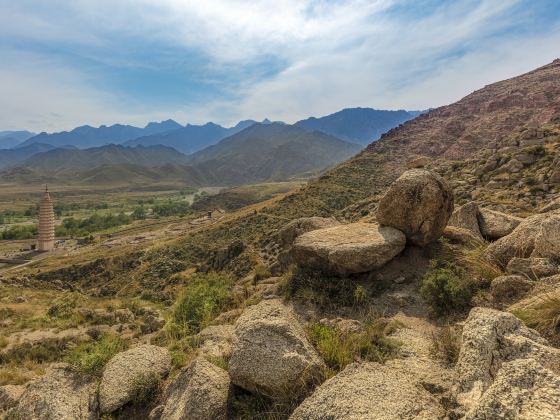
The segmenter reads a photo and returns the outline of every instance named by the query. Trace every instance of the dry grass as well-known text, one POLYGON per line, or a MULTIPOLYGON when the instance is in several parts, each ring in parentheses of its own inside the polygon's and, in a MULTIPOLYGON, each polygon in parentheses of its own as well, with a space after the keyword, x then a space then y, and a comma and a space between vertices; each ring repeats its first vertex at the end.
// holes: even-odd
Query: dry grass
POLYGON ((458 359, 461 346, 461 338, 457 330, 452 326, 447 326, 438 330, 436 333, 432 334, 432 338, 431 353, 434 357, 443 361, 450 366, 454 366, 458 359))
POLYGON ((506 274, 500 267, 486 258, 484 254, 485 251, 488 246, 488 242, 483 242, 471 248, 465 248, 458 257, 458 262, 465 267, 471 272, 481 277, 490 283, 495 278, 506 274))
POLYGON ((533 303, 522 309, 517 309, 512 312, 528 326, 535 329, 545 336, 549 338, 556 343, 560 343, 560 292, 556 292, 544 296, 538 299, 533 303))

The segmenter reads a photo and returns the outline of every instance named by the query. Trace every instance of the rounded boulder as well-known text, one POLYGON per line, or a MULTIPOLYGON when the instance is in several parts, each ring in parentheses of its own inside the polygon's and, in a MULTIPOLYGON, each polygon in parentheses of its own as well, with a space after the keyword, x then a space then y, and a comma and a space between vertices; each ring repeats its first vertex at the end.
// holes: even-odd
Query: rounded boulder
POLYGON ((413 169, 405 172, 394 182, 379 202, 377 213, 377 220, 380 225, 396 228, 405 234, 408 242, 416 245, 423 246, 435 241, 441 236, 451 216, 454 206, 454 198, 452 190, 440 176, 428 170, 413 169))

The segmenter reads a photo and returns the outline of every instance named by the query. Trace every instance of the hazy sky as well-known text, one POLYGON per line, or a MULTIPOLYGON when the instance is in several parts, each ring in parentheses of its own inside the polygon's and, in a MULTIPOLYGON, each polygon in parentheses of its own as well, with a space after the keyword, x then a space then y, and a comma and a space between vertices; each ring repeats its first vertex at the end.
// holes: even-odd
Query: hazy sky
POLYGON ((448 104, 491 82, 511 77, 545 64, 560 56, 560 0, 252 0, 0 0, 0 130, 22 129, 56 131, 85 124, 96 125, 120 122, 141 125, 151 120, 172 118, 183 124, 212 121, 228 125, 242 119, 272 119, 290 122, 312 115, 321 116, 346 107, 364 106, 385 109, 422 109, 448 104))

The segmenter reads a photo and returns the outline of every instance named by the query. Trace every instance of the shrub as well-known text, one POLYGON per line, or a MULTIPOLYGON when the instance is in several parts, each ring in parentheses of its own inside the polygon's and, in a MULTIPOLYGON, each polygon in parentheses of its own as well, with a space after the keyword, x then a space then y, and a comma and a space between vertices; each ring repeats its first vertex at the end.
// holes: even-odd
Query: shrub
POLYGON ((103 334, 97 341, 81 343, 73 346, 68 349, 65 359, 76 372, 94 376, 101 376, 104 367, 111 358, 116 354, 127 349, 127 343, 120 337, 108 334, 103 334))
POLYGON ((234 280, 230 274, 211 272, 205 274, 199 273, 192 276, 188 279, 186 284, 176 300, 170 319, 166 327, 167 331, 176 337, 180 337, 197 333, 209 323, 212 319, 225 310, 228 305, 232 303, 232 299, 230 293, 234 280))
POLYGON ((318 271, 297 267, 292 267, 284 276, 281 291, 286 299, 293 299, 302 301, 319 306, 321 308, 330 308, 342 306, 352 306, 355 302, 355 294, 356 286, 355 282, 347 278, 342 278, 318 271))
POLYGON ((254 281, 257 282, 268 278, 271 277, 271 274, 265 266, 261 264, 257 264, 259 265, 256 265, 254 270, 255 272, 254 277, 254 281))
POLYGON ((316 323, 308 325, 308 332, 311 341, 317 349, 333 373, 340 371, 347 365, 355 361, 362 360, 382 362, 397 355, 400 345, 398 341, 389 337, 388 334, 392 333, 398 325, 384 318, 378 318, 365 325, 363 331, 355 332, 344 332, 336 328, 316 323))
POLYGON ((47 315, 52 318, 67 319, 71 317, 74 313, 74 309, 76 308, 78 300, 78 295, 71 293, 66 293, 57 299, 51 304, 47 310, 47 315))
POLYGON ((474 284, 466 279, 466 274, 464 269, 446 262, 440 265, 438 262, 432 262, 432 267, 423 277, 420 291, 422 295, 428 302, 433 311, 438 315, 446 314, 467 309, 474 292, 474 284))
POLYGON ((458 359, 461 346, 461 341, 460 336, 456 330, 456 329, 451 326, 447 326, 440 329, 434 334, 432 334, 432 341, 431 352, 433 356, 442 360, 451 366, 455 365, 458 359))

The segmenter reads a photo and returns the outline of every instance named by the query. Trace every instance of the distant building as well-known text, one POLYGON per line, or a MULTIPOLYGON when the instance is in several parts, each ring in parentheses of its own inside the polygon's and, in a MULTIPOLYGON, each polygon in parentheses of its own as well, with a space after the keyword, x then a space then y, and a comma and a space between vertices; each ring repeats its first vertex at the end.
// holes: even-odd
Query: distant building
POLYGON ((38 236, 37 245, 37 250, 42 251, 50 251, 54 249, 55 227, 54 210, 52 200, 48 192, 48 187, 46 186, 40 203, 39 216, 38 236))

